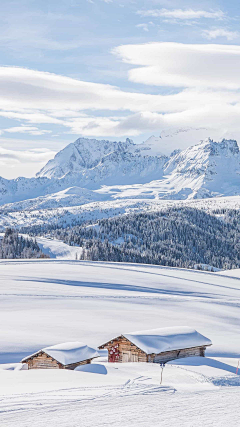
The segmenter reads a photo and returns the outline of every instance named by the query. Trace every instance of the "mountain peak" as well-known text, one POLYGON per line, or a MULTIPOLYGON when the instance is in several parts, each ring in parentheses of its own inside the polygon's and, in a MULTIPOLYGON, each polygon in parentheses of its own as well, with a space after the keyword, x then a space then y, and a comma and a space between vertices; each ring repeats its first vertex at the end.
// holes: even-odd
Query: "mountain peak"
POLYGON ((128 137, 125 142, 118 141, 120 142, 105 140, 100 140, 81 137, 74 142, 69 144, 62 150, 57 153, 54 158, 47 163, 36 175, 37 177, 58 178, 62 178, 70 173, 77 173, 85 168, 90 169, 96 167, 99 162, 107 155, 115 151, 120 151, 122 152, 128 150, 135 145, 128 137))
POLYGON ((190 147, 190 149, 196 147, 202 148, 205 149, 203 150, 208 152, 212 155, 220 155, 220 153, 226 155, 235 155, 239 153, 239 148, 238 144, 236 140, 229 139, 225 139, 225 138, 218 142, 215 142, 213 139, 209 138, 205 138, 207 139, 201 141, 196 145, 192 147, 190 147))
POLYGON ((83 138, 78 138, 75 142, 70 144, 56 154, 54 158, 47 163, 36 176, 41 177, 60 179, 66 178, 69 185, 77 185, 80 180, 81 184, 93 186, 100 185, 104 182, 105 184, 111 182, 122 182, 123 176, 126 183, 133 182, 133 176, 136 183, 148 178, 153 179, 162 178, 163 166, 167 159, 167 157, 155 152, 152 148, 143 144, 134 144, 132 140, 128 138, 124 142, 83 138))

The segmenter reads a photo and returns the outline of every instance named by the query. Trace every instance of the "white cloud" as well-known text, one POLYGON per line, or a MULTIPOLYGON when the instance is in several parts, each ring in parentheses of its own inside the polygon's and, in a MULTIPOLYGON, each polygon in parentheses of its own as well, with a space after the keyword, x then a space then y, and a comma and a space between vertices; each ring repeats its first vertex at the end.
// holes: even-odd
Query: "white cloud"
MULTIPOLYGON (((25 108, 24 112, 14 111, 0 111, 0 116, 11 119, 21 120, 25 120, 29 123, 36 123, 40 124, 44 123, 55 124, 60 124, 63 122, 62 121, 56 118, 40 112, 36 111, 32 112, 31 110, 29 111, 25 108)), ((72 114, 74 113, 70 112, 71 116, 74 115, 72 114)), ((66 111, 64 115, 68 113, 66 111)))
POLYGON ((40 150, 36 149, 19 151, 18 149, 12 150, 6 149, 0 146, 0 157, 1 175, 8 179, 24 175, 30 177, 35 175, 36 171, 41 169, 45 165, 47 161, 54 157, 56 153, 55 151, 44 149, 40 150))
POLYGON ((141 29, 147 32, 149 31, 148 24, 147 23, 143 23, 141 24, 137 24, 136 27, 141 29))
POLYGON ((156 113, 148 111, 132 114, 127 117, 122 117, 118 119, 106 118, 94 118, 83 121, 76 120, 72 125, 72 129, 71 133, 76 134, 82 134, 86 136, 91 136, 100 137, 108 135, 119 137, 128 135, 135 136, 148 132, 159 132, 164 129, 173 129, 193 127, 194 128, 204 128, 206 132, 205 137, 217 134, 221 137, 221 135, 225 137, 230 133, 236 137, 240 136, 240 127, 239 123, 240 109, 240 102, 236 105, 227 104, 226 102, 216 104, 208 103, 206 99, 205 105, 201 105, 192 107, 191 104, 185 109, 178 111, 166 113, 156 113))
POLYGON ((23 126, 13 127, 2 130, 2 132, 15 133, 27 133, 31 135, 43 135, 52 132, 49 130, 40 130, 36 127, 29 126, 25 126, 21 125, 23 126))
POLYGON ((234 90, 240 88, 240 79, 239 75, 240 65, 240 46, 234 45, 200 44, 194 44, 168 43, 165 42, 161 43, 149 43, 138 45, 126 45, 118 47, 113 51, 124 61, 135 66, 140 66, 132 69, 129 73, 130 80, 136 83, 141 83, 149 85, 176 87, 189 87, 222 88, 234 90))
POLYGON ((126 110, 139 111, 142 105, 158 103, 158 96, 138 93, 125 92, 120 90, 116 87, 110 85, 87 82, 59 75, 21 68, 7 67, 0 67, 0 109, 5 112, 10 111, 24 114, 26 110, 33 113, 33 109, 38 112, 55 111, 55 112, 65 110, 78 111, 91 109, 94 110, 126 110))
POLYGON ((219 29, 214 29, 204 30, 202 33, 203 36, 210 40, 213 39, 215 39, 221 37, 227 38, 228 41, 233 40, 240 37, 240 33, 236 31, 232 31, 222 28, 217 28, 219 29))
POLYGON ((6 134, 16 132, 25 133, 48 132, 33 125, 40 123, 47 123, 64 126, 65 132, 58 128, 58 132, 79 135, 102 137, 114 136, 115 137, 140 135, 142 133, 157 131, 171 127, 183 126, 217 128, 225 132, 231 129, 236 132, 240 131, 239 117, 240 111, 240 91, 232 89, 240 89, 239 69, 240 65, 240 47, 227 45, 185 45, 178 43, 148 43, 150 44, 120 46, 115 51, 121 59, 134 66, 129 75, 131 80, 151 85, 168 86, 172 87, 163 94, 155 95, 123 91, 113 86, 82 81, 53 74, 18 68, 0 68, 0 116, 17 120, 25 124, 5 129, 6 134), (171 89, 175 86, 176 90, 171 89))
POLYGON ((205 18, 215 19, 222 20, 225 16, 224 12, 220 10, 214 11, 199 10, 187 9, 169 9, 161 8, 163 9, 144 10, 138 11, 137 14, 144 17, 156 17, 171 18, 179 20, 189 20, 205 18))
POLYGON ((149 30, 149 26, 150 27, 154 26, 154 23, 150 21, 147 23, 141 23, 136 25, 136 27, 141 29, 146 32, 150 31, 149 30))

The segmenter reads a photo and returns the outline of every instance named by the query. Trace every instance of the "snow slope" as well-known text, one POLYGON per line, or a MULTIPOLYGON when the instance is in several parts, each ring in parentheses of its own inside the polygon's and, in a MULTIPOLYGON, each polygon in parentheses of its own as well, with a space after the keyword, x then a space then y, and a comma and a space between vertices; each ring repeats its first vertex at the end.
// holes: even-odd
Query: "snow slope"
POLYGON ((64 207, 78 206, 89 203, 99 200, 100 201, 106 199, 105 196, 93 191, 87 189, 74 186, 58 192, 44 196, 39 197, 18 202, 6 204, 4 206, 4 212, 23 211, 31 211, 39 209, 51 209, 55 208, 64 207))
POLYGON ((5 427, 42 427, 49 424, 54 427, 77 427, 81 419, 81 427, 98 426, 159 426, 167 427, 177 422, 180 427, 225 426, 236 427, 239 415, 237 410, 240 396, 240 378, 235 373, 240 351, 239 331, 240 299, 240 279, 219 274, 135 264, 46 260, 0 261, 0 321, 3 326, 0 330, 0 360, 9 364, 0 366, 0 422, 5 427), (197 330, 212 340, 213 345, 207 349, 207 358, 191 358, 172 362, 163 369, 163 381, 160 386, 161 371, 158 365, 141 363, 111 364, 95 362, 87 368, 76 371, 38 370, 24 371, 14 370, 10 362, 17 362, 23 357, 41 348, 67 341, 83 341, 94 347, 127 330, 136 330, 172 327, 186 325, 197 330))
POLYGON ((219 274, 223 275, 229 277, 227 276, 233 277, 240 278, 240 269, 231 269, 233 270, 228 270, 219 272, 219 274))
POLYGON ((13 362, 41 348, 67 341, 83 341, 94 347, 108 341, 110 337, 117 336, 127 330, 142 330, 185 325, 193 328, 212 340, 213 345, 209 347, 207 353, 212 355, 234 357, 240 353, 238 326, 240 287, 239 278, 226 277, 219 274, 147 265, 61 260, 25 260, 17 261, 1 260, 0 265, 1 276, 0 281, 2 298, 0 304, 0 319, 5 328, 0 331, 1 361, 13 362), (41 328, 37 327, 41 317, 41 328), (4 356, 8 352, 12 356, 4 356))
POLYGON ((68 259, 72 260, 76 259, 76 255, 77 256, 78 260, 82 252, 82 248, 74 246, 70 246, 58 240, 42 237, 36 237, 37 242, 42 252, 49 256, 50 258, 61 259, 68 259))

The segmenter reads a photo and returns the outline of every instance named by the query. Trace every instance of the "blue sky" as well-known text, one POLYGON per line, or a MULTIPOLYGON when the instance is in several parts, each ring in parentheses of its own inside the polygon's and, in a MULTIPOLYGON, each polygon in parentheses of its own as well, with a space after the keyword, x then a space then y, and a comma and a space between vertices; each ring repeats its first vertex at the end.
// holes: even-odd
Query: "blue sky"
MULTIPOLYGON (((80 136, 119 140, 128 137, 139 143, 153 134, 157 136, 164 131, 170 132, 179 129, 203 129, 204 136, 238 138, 240 134, 239 116, 240 112, 240 80, 239 76, 240 58, 240 32, 239 28, 240 6, 236 1, 190 1, 154 0, 142 1, 120 0, 26 1, 6 2, 1 5, 0 28, 0 49, 1 53, 0 78, 0 175, 9 178, 21 175, 32 176, 57 151, 80 136)), ((183 140, 182 147, 187 144, 183 140)))

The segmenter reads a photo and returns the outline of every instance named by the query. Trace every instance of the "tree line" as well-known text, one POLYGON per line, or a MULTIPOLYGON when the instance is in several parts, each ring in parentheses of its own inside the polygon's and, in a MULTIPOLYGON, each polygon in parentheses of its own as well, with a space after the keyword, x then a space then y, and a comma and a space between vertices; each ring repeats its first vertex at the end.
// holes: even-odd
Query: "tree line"
MULTIPOLYGON (((50 236, 58 239, 72 246, 76 245, 82 247, 81 260, 96 260, 122 262, 133 262, 187 268, 200 268, 204 265, 222 269, 240 268, 240 213, 236 210, 216 210, 213 215, 205 212, 206 211, 185 207, 173 207, 156 212, 127 214, 112 218, 99 220, 94 223, 86 223, 64 228, 48 227, 46 231, 50 236)), ((36 235, 41 231, 36 226, 35 229, 27 230, 36 235)))

